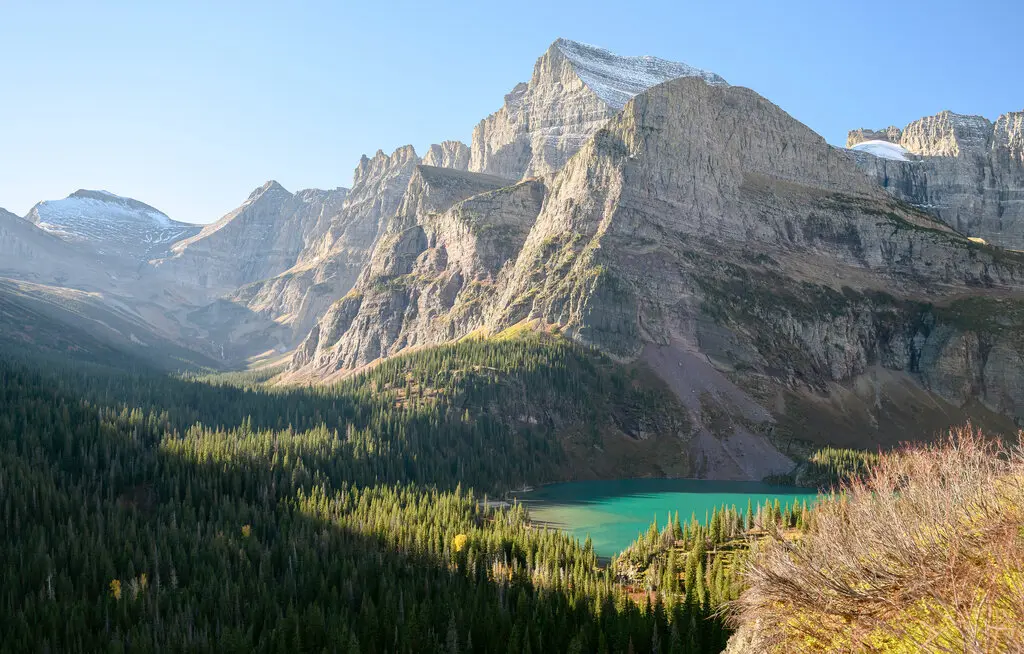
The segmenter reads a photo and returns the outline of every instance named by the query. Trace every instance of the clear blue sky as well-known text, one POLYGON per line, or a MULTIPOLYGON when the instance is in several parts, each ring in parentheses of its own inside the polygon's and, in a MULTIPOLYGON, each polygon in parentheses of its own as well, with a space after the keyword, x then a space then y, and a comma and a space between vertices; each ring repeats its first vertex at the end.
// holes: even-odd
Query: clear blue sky
POLYGON ((0 206, 22 215, 38 200, 60 198, 79 188, 104 189, 148 202, 179 220, 208 223, 241 203, 252 189, 272 178, 289 188, 348 186, 359 155, 412 143, 421 155, 428 144, 452 137, 468 142, 474 123, 501 106, 504 93, 528 78, 535 60, 559 35, 598 45, 625 55, 650 54, 711 69, 732 83, 752 87, 836 144, 843 144, 848 128, 899 125, 943 109, 989 116, 1024 108, 1024 72, 1020 49, 1024 4, 1021 0, 935 1, 795 1, 743 0, 642 2, 475 1, 363 2, 68 2, 0 0, 0 206))

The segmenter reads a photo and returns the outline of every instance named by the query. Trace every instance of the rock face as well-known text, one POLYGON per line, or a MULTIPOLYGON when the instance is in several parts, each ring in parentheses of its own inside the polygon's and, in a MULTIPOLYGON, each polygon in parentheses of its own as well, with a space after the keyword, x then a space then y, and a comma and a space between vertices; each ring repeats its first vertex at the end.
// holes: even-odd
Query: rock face
POLYGON ((502 108, 479 123, 473 132, 469 170, 514 180, 549 174, 560 169, 570 157, 632 97, 652 86, 677 77, 695 76, 713 84, 726 84, 722 78, 714 74, 682 64, 649 57, 621 57, 602 49, 559 38, 536 63, 530 81, 516 86, 506 97, 502 108))
MULTIPOLYGON (((956 408, 978 399, 992 411, 1024 418, 1024 375, 1013 345, 1024 332, 1024 256, 974 243, 925 212, 894 199, 857 168, 851 158, 754 92, 682 77, 654 87, 635 97, 550 178, 474 194, 446 208, 423 199, 458 197, 431 170, 421 168, 353 292, 332 307, 294 355, 292 377, 330 377, 407 348, 459 338, 478 330, 493 333, 524 323, 555 326, 561 333, 625 361, 644 360, 688 403, 696 429, 689 444, 703 474, 721 478, 756 478, 790 465, 765 437, 783 424, 786 408, 819 397, 863 402, 862 386, 874 387, 875 399, 856 426, 819 429, 823 441, 904 439, 885 432, 885 411, 898 412, 904 398, 956 408), (496 229, 508 230, 497 241, 487 238, 496 229)), ((816 428, 809 418, 801 423, 804 439, 816 428)))
POLYGON ((241 206, 189 238, 176 242, 171 249, 171 255, 155 264, 163 273, 172 275, 180 284, 206 289, 213 296, 226 294, 243 285, 279 274, 294 265, 300 253, 321 233, 329 229, 329 219, 341 206, 347 195, 347 188, 330 191, 308 190, 293 195, 273 180, 254 191, 241 206))
POLYGON ((41 229, 70 242, 87 243, 101 254, 124 256, 143 262, 162 255, 173 242, 195 235, 202 226, 176 222, 147 204, 104 191, 79 190, 62 200, 40 202, 31 209, 26 218, 41 229))
MULTIPOLYGON (((348 293, 368 260, 384 222, 397 212, 414 171, 420 161, 412 146, 402 146, 388 156, 379 150, 372 159, 364 156, 355 170, 352 188, 341 204, 299 253, 293 265, 270 278, 244 286, 233 294, 232 299, 258 314, 270 317, 290 330, 284 346, 291 347, 306 334, 331 303, 348 293)), ((446 146, 451 154, 459 150, 453 146, 446 146)))
POLYGON ((905 161, 870 156, 860 152, 853 153, 856 163, 896 197, 926 209, 961 232, 1007 248, 1024 249, 1024 162, 1021 157, 1024 138, 1024 112, 1004 114, 994 123, 981 116, 968 116, 945 112, 915 121, 902 130, 890 126, 884 133, 859 130, 850 133, 846 147, 854 147, 870 137, 898 145, 910 155, 905 161))
POLYGON ((504 268, 518 252, 541 206, 545 189, 540 181, 531 180, 507 187, 508 181, 497 177, 419 165, 411 179, 401 208, 389 223, 353 291, 332 306, 296 352, 293 368, 309 367, 317 376, 328 376, 340 370, 354 368, 409 347, 440 343, 466 334, 484 324, 484 314, 480 309, 493 293, 504 268))
POLYGON ((460 141, 445 141, 440 144, 431 145, 423 160, 424 165, 447 168, 463 171, 468 171, 470 160, 470 148, 460 141))
POLYGON ((902 134, 902 130, 895 126, 890 126, 882 130, 877 131, 863 128, 855 130, 849 132, 846 144, 846 148, 852 148, 859 144, 870 141, 883 141, 899 145, 902 134))

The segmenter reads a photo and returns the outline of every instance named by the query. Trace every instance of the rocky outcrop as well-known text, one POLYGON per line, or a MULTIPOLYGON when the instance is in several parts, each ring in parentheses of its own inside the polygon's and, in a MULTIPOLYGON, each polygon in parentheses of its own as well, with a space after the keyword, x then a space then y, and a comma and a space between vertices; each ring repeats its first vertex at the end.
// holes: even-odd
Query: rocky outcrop
POLYGON ((761 633, 760 625, 756 623, 742 623, 729 639, 723 654, 763 654, 769 650, 770 645, 761 633))
POLYGON ((479 309, 488 302, 505 267, 518 252, 542 204, 544 185, 535 179, 507 187, 507 179, 420 165, 412 178, 402 206, 392 219, 354 289, 327 312, 300 347, 293 361, 293 369, 322 377, 359 366, 410 347, 436 344, 465 335, 483 325, 484 313, 479 309))
POLYGON ((142 202, 103 191, 79 190, 62 200, 40 202, 31 209, 25 218, 41 229, 71 243, 85 244, 97 252, 106 256, 128 258, 137 264, 165 254, 172 243, 198 233, 202 226, 174 221, 158 210, 142 202))
POLYGON ((330 228, 329 218, 340 208, 347 195, 347 189, 328 191, 308 190, 293 195, 275 181, 270 181, 251 193, 245 203, 195 235, 174 244, 170 256, 154 263, 161 273, 172 277, 180 285, 204 289, 213 297, 229 293, 246 284, 274 276, 292 267, 301 253, 322 233, 330 228))
POLYGON ((982 116, 966 116, 947 111, 913 122, 904 129, 889 128, 884 136, 858 129, 849 135, 847 147, 854 147, 870 136, 897 144, 909 154, 905 161, 857 152, 851 153, 856 163, 894 196, 927 210, 947 224, 966 234, 1006 248, 1024 249, 1024 161, 1021 156, 1021 143, 1024 138, 1024 112, 1004 114, 994 124, 982 116))
POLYGON ((373 158, 363 156, 354 173, 353 185, 341 205, 327 217, 297 256, 294 265, 276 275, 241 288, 231 296, 234 301, 244 305, 252 312, 272 318, 276 324, 287 328, 287 335, 280 347, 291 348, 312 328, 316 321, 332 303, 348 293, 368 260, 379 233, 386 221, 398 211, 413 173, 420 161, 412 146, 402 146, 389 156, 378 150, 373 158))
POLYGON ((649 57, 620 57, 602 49, 559 38, 536 63, 530 82, 517 85, 507 96, 503 108, 479 123, 473 132, 469 170, 517 180, 525 177, 549 174, 560 169, 570 157, 632 97, 650 87, 670 79, 686 76, 696 76, 712 84, 725 84, 724 80, 715 74, 682 64, 649 57))
POLYGON ((448 141, 431 145, 422 161, 424 165, 447 168, 463 171, 469 170, 470 156, 470 149, 461 141, 448 141))
POLYGON ((896 144, 900 144, 900 139, 902 135, 902 130, 894 126, 890 126, 882 130, 858 129, 849 132, 846 144, 846 148, 852 148, 857 145, 869 141, 883 141, 896 144))

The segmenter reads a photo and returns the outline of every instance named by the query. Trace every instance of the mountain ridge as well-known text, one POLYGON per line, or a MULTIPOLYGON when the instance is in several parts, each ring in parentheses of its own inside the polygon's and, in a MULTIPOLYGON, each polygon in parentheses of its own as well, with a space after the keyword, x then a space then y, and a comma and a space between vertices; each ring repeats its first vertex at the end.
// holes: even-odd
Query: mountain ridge
MULTIPOLYGON (((923 208, 963 233, 1010 249, 1024 249, 1024 112, 1006 112, 993 122, 982 116, 957 114, 948 110, 912 122, 902 129, 893 126, 879 131, 861 129, 850 131, 846 146, 855 150, 866 150, 865 142, 875 142, 889 148, 898 147, 903 151, 899 156, 874 157, 860 152, 852 153, 857 165, 896 197, 923 208)), ((868 153, 879 154, 878 146, 868 146, 868 153)))

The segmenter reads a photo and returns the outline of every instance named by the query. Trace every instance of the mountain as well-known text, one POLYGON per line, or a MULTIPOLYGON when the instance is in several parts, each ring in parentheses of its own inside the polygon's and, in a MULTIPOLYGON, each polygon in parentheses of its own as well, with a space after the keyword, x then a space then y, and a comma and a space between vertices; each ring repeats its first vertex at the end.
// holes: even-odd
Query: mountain
POLYGON ((145 261, 164 253, 171 243, 193 235, 200 230, 200 226, 173 221, 157 209, 136 200, 115 195, 106 191, 78 190, 62 200, 40 202, 31 209, 26 218, 41 229, 72 243, 87 243, 101 254, 124 256, 140 261, 145 261))
POLYGON ((927 210, 949 225, 966 234, 1006 248, 1024 249, 1024 112, 1003 113, 994 123, 981 116, 963 115, 945 111, 916 121, 903 128, 891 127, 878 131, 862 129, 850 131, 847 142, 857 164, 896 197, 927 210))
POLYGON ((478 124, 473 132, 469 170, 494 175, 512 180, 555 172, 632 97, 648 88, 674 78, 693 76, 712 84, 725 84, 725 80, 713 73, 682 64, 649 57, 621 57, 603 49, 564 39, 557 39, 536 63, 530 81, 516 86, 505 98, 504 106, 478 124))
POLYGON ((0 279, 0 351, 6 356, 43 356, 54 361, 84 360, 105 365, 126 368, 146 367, 175 372, 184 368, 212 368, 217 365, 214 359, 197 351, 192 343, 184 343, 171 338, 158 327, 119 301, 113 301, 97 293, 51 285, 0 279))
POLYGON ((326 313, 294 356, 288 379, 332 378, 406 349, 522 326, 552 330, 625 361, 640 361, 658 373, 689 409, 695 429, 684 440, 707 476, 756 479, 792 464, 778 449, 794 438, 863 447, 922 437, 971 413, 981 420, 1024 416, 1024 363, 1014 344, 1024 330, 1024 256, 975 243, 923 211, 891 197, 839 150, 753 91, 684 77, 655 86, 637 96, 591 137, 560 171, 548 178, 479 192, 444 208, 457 194, 433 192, 442 185, 417 171, 401 211, 380 240, 354 290, 326 313), (435 196, 446 200, 435 205, 415 198, 435 196))
POLYGON ((268 279, 252 283, 237 290, 232 297, 233 301, 247 307, 250 311, 273 319, 276 324, 288 329, 281 346, 290 349, 301 340, 331 303, 348 293, 363 268, 378 237, 383 221, 393 216, 400 206, 414 171, 420 160, 413 147, 408 145, 396 149, 390 156, 379 150, 373 157, 362 157, 354 172, 352 187, 339 208, 325 224, 325 229, 300 252, 293 266, 268 279))
POLYGON ((169 256, 155 263, 158 268, 171 275, 180 283, 206 289, 213 295, 227 294, 246 284, 271 277, 286 270, 295 264, 300 252, 328 229, 330 218, 339 210, 349 191, 343 187, 331 191, 307 190, 292 194, 275 181, 269 181, 253 191, 242 205, 192 236, 174 243, 169 256))

